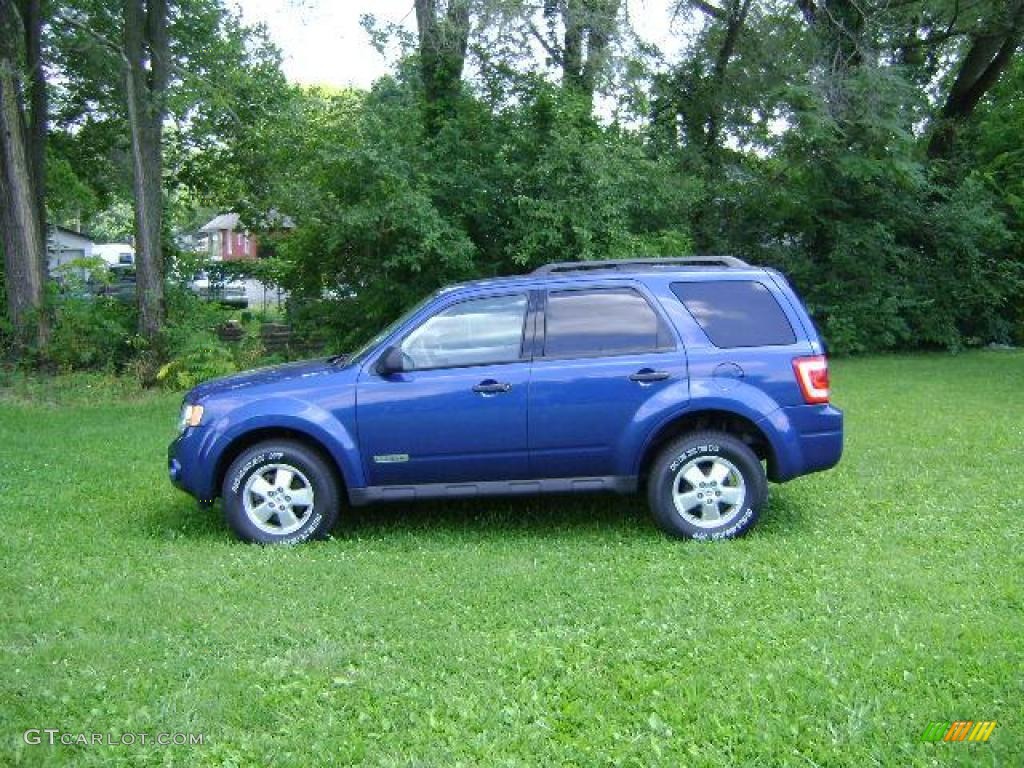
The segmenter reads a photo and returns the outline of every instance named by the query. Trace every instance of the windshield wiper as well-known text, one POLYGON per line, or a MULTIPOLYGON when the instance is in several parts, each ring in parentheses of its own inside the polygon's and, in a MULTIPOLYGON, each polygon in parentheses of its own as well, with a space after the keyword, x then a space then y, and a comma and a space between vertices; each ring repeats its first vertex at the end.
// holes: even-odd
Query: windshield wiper
POLYGON ((351 355, 347 353, 342 353, 331 356, 327 358, 327 363, 331 365, 342 365, 346 363, 351 357, 351 355))

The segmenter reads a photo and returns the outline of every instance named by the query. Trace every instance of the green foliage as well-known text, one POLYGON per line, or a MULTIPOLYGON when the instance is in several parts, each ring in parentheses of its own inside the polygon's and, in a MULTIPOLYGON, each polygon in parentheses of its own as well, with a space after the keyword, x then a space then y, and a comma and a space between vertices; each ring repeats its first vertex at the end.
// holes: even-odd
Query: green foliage
MULTIPOLYGON (((1019 127, 1024 119, 1024 65, 1017 55, 974 107, 947 126, 942 108, 970 51, 988 34, 1014 36, 999 2, 984 0, 965 15, 954 1, 871 6, 735 0, 677 4, 689 39, 675 61, 667 61, 630 34, 622 4, 470 2, 469 59, 461 80, 453 67, 432 70, 428 40, 367 19, 377 44, 396 34, 406 56, 368 92, 288 86, 278 53, 262 29, 248 28, 222 0, 189 0, 176 5, 171 20, 172 68, 164 151, 169 242, 213 211, 235 210, 272 258, 254 263, 209 263, 201 256, 175 255, 175 280, 205 269, 217 280, 246 275, 288 290, 287 318, 300 338, 339 350, 351 348, 431 290, 453 281, 526 271, 547 261, 708 252, 738 254, 785 271, 803 294, 833 351, 859 353, 877 350, 966 346, 1014 340, 1024 331, 1024 160, 1019 127), (578 22, 598 35, 558 55, 570 40, 548 24, 588 8, 578 22), (562 78, 552 78, 531 54, 542 37, 562 78), (950 150, 935 154, 929 139, 949 127, 950 150)), ((50 10, 74 15, 51 25, 53 129, 48 148, 49 204, 56 219, 78 217, 102 239, 125 239, 132 227, 130 160, 116 42, 120 9, 98 0, 77 0, 50 10)), ((196 369, 231 356, 213 347, 185 352, 189 332, 208 333, 217 325, 205 307, 172 323, 165 340, 144 351, 148 367, 188 356, 196 369)), ((463 57, 446 29, 443 56, 463 57)), ((92 364, 65 349, 60 358, 73 367, 92 364)), ((104 350, 94 364, 108 365, 113 356, 104 350)))
POLYGON ((55 301, 54 320, 50 342, 46 352, 47 359, 63 371, 82 370, 101 370, 111 372, 120 371, 137 350, 135 332, 135 307, 112 298, 101 297, 66 296, 55 301))
POLYGON ((68 277, 62 292, 52 297, 54 322, 50 344, 43 355, 22 362, 44 362, 66 373, 87 371, 126 374, 146 385, 156 384, 171 389, 187 388, 203 381, 261 364, 263 356, 257 319, 250 317, 241 341, 230 344, 221 341, 216 332, 234 313, 216 303, 203 300, 179 285, 169 284, 167 288, 168 321, 160 338, 149 346, 135 333, 135 303, 89 293, 81 276, 81 265, 69 264, 68 277))
POLYGON ((433 138, 424 137, 416 90, 403 81, 384 79, 367 95, 295 90, 283 113, 270 113, 254 131, 268 154, 231 157, 242 177, 263 179, 266 184, 253 210, 277 208, 293 217, 297 227, 274 238, 281 261, 271 280, 290 290, 289 316, 300 333, 314 328, 337 348, 351 348, 431 290, 455 280, 522 271, 555 259, 606 258, 643 252, 680 253, 691 247, 687 219, 698 185, 664 160, 650 156, 639 134, 596 124, 582 100, 537 79, 522 91, 520 103, 496 112, 470 97, 459 102, 458 112, 433 138))
POLYGON ((843 110, 838 113, 811 90, 794 83, 795 127, 776 138, 770 157, 737 159, 738 170, 711 211, 718 236, 714 249, 742 253, 755 262, 780 267, 797 286, 834 353, 858 353, 888 349, 940 347, 952 349, 1012 338, 1011 303, 1023 286, 1021 268, 1006 256, 1013 251, 1013 238, 997 199, 976 174, 952 181, 926 160, 910 125, 912 95, 907 84, 892 72, 860 68, 843 80, 843 110))
POLYGON ((203 381, 236 372, 239 368, 233 350, 216 335, 216 329, 228 319, 230 312, 216 303, 202 300, 184 287, 173 285, 167 291, 168 322, 159 341, 159 359, 162 363, 152 376, 153 382, 166 388, 177 389, 189 388, 203 381))
POLYGON ((238 368, 234 358, 227 346, 220 341, 214 333, 193 331, 183 338, 173 351, 170 361, 161 367, 156 376, 157 381, 164 387, 176 390, 188 389, 204 381, 237 372, 238 368))

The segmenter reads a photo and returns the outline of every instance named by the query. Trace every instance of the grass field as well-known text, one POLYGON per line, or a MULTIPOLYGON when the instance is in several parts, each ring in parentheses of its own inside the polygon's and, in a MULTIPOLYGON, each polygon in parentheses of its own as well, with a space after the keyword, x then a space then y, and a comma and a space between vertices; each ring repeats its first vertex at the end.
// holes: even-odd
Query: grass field
POLYGON ((1024 765, 1024 354, 980 351, 965 355, 879 358, 834 363, 835 400, 847 413, 847 453, 837 470, 771 488, 770 506, 756 530, 744 540, 714 544, 671 542, 656 532, 640 499, 586 497, 369 508, 349 514, 335 540, 292 549, 264 549, 235 543, 216 513, 202 511, 165 481, 164 464, 180 397, 24 381, 0 391, 0 652, 0 765, 94 765, 673 766, 843 766, 1024 765), (202 746, 33 746, 23 743, 26 728, 106 734, 176 732, 203 733, 202 746), (988 744, 918 742, 930 720, 998 720, 988 744))

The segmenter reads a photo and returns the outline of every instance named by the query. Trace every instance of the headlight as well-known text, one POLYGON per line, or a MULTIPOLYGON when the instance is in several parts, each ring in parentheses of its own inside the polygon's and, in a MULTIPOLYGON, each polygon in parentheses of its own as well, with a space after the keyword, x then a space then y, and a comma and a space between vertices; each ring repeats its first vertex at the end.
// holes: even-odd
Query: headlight
POLYGON ((179 429, 182 433, 186 428, 198 426, 201 422, 204 410, 202 405, 185 403, 182 407, 179 426, 179 429))

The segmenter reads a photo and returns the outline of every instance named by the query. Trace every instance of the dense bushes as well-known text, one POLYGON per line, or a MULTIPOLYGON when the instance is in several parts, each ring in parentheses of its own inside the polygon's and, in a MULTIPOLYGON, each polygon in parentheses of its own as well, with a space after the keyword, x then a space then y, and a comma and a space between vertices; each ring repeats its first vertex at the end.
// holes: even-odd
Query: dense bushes
POLYGON ((118 371, 123 369, 139 349, 135 335, 136 316, 134 306, 112 298, 102 297, 85 298, 77 297, 65 297, 54 301, 54 320, 50 342, 46 354, 49 361, 61 370, 95 370, 118 371))
MULTIPOLYGON (((734 120, 731 147, 702 147, 652 121, 606 125, 592 116, 590 102, 534 76, 523 76, 498 97, 463 93, 436 132, 424 131, 419 86, 406 70, 377 82, 369 93, 295 90, 260 113, 215 163, 225 176, 246 182, 239 208, 249 222, 267 222, 268 210, 295 223, 261 233, 261 245, 277 255, 256 265, 261 277, 289 290, 288 319, 299 336, 334 352, 352 348, 425 294, 451 281, 523 272, 548 261, 729 252, 784 271, 797 286, 834 353, 858 353, 896 349, 958 348, 995 342, 1024 342, 1024 189, 1024 158, 1015 126, 1024 118, 1024 102, 1011 92, 981 107, 957 153, 939 160, 929 158, 921 126, 924 98, 899 70, 865 67, 831 83, 825 96, 812 68, 762 96, 785 118, 785 130, 771 131, 734 120)), ((213 334, 224 313, 182 291, 171 291, 168 327, 156 346, 142 347, 132 333, 132 309, 107 301, 64 300, 57 306, 51 360, 62 368, 134 369, 141 378, 179 387, 255 363, 259 344, 228 348, 213 334)), ((1018 65, 1008 83, 1024 83, 1024 67, 1018 65)))
POLYGON ((431 290, 453 280, 522 272, 548 261, 694 253, 733 253, 786 272, 798 287, 834 352, 855 353, 892 349, 947 348, 1012 340, 1021 320, 1021 231, 991 181, 978 171, 955 172, 946 164, 929 161, 915 127, 912 89, 895 75, 864 71, 847 81, 842 111, 836 114, 807 83, 776 99, 788 104, 790 130, 761 136, 762 152, 724 150, 711 157, 657 140, 653 129, 603 125, 590 115, 588 104, 541 80, 526 77, 515 92, 493 103, 466 94, 436 136, 424 133, 415 81, 384 78, 367 94, 296 91, 284 114, 270 115, 255 131, 271 156, 251 156, 237 175, 260 180, 253 211, 278 206, 294 218, 297 228, 274 242, 285 268, 278 277, 291 290, 292 321, 326 336, 332 349, 349 349, 431 290), (286 166, 289 173, 270 177, 267 170, 286 166))
POLYGON ((599 126, 590 116, 585 103, 542 81, 531 81, 514 104, 496 110, 479 100, 467 98, 460 103, 458 115, 433 136, 423 134, 415 88, 404 82, 384 78, 368 95, 299 93, 286 115, 268 115, 263 143, 282 156, 252 158, 255 165, 238 173, 257 179, 262 169, 288 164, 288 177, 266 179, 266 199, 253 209, 279 206, 294 217, 297 227, 274 242, 281 259, 294 267, 279 278, 291 290, 293 318, 299 327, 316 325, 336 349, 350 348, 435 288, 456 280, 520 272, 556 259, 593 259, 636 254, 676 254, 692 248, 688 220, 699 183, 677 171, 671 158, 654 158, 636 134, 599 126))
MULTIPOLYGON (((215 331, 235 313, 199 298, 175 284, 167 289, 168 323, 155 343, 147 344, 136 332, 136 310, 134 302, 74 291, 54 292, 49 301, 53 320, 50 341, 44 352, 21 353, 21 362, 62 372, 93 371, 127 375, 146 385, 158 384, 173 389, 188 388, 204 380, 250 368, 260 363, 264 356, 256 330, 258 324, 250 313, 243 313, 249 324, 238 343, 225 344, 215 331)), ((10 337, 3 332, 0 328, 0 339, 10 337)))

